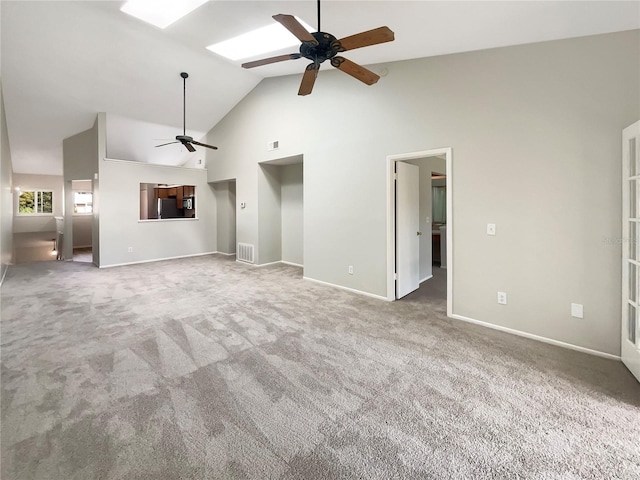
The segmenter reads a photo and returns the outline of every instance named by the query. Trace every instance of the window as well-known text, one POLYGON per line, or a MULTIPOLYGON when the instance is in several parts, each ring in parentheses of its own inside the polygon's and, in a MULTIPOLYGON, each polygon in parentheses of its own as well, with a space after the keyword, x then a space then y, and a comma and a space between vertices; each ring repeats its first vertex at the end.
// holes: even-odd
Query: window
POLYGON ((74 214, 92 214, 92 192, 74 191, 74 214))
POLYGON ((18 205, 18 214, 24 215, 37 214, 53 214, 52 202, 53 192, 49 190, 25 190, 20 193, 18 205))
POLYGON ((433 224, 446 224, 446 186, 433 186, 432 189, 432 196, 433 224))

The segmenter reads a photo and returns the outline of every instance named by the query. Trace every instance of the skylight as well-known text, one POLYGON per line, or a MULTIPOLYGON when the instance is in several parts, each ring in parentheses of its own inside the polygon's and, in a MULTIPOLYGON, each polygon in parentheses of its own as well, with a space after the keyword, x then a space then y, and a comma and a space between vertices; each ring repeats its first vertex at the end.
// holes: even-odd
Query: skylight
POLYGON ((128 0, 121 9, 121 11, 160 28, 163 29, 189 13, 208 1, 208 0, 128 0))
MULTIPOLYGON (((279 23, 273 23, 230 39, 209 46, 206 48, 217 54, 234 61, 251 57, 299 45, 300 41, 279 23)), ((308 32, 315 32, 315 29, 303 21, 296 17, 308 32)))

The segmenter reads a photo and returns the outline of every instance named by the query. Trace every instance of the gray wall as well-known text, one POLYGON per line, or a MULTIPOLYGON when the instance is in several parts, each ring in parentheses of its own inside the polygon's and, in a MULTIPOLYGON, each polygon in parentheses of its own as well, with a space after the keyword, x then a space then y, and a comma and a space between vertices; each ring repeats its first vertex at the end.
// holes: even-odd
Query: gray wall
POLYGON ((92 247, 92 215, 74 215, 73 222, 73 247, 92 247))
POLYGON ((303 265, 304 261, 303 254, 303 163, 281 166, 281 221, 282 255, 281 259, 286 262, 298 265, 303 265))
POLYGON ((97 163, 98 171, 97 180, 94 176, 93 183, 93 218, 92 243, 93 263, 97 265, 101 265, 101 243, 100 231, 101 227, 100 216, 101 194, 100 167, 107 156, 106 137, 107 124, 106 117, 106 113, 102 112, 98 114, 94 128, 97 128, 97 148, 98 152, 97 163))
MULTIPOLYGON (((64 207, 63 182, 63 177, 55 175, 41 175, 23 174, 13 173, 13 185, 19 187, 23 190, 38 189, 52 190, 53 194, 53 215, 14 215, 13 222, 13 233, 38 232, 56 232, 56 222, 54 217, 63 215, 64 207)), ((17 195, 14 195, 14 209, 17 199, 17 195)))
POLYGON ((1 83, 0 84, 0 160, 1 165, 0 176, 0 283, 3 280, 8 266, 13 263, 13 214, 14 196, 12 188, 12 168, 11 155, 8 137, 1 83))
POLYGON ((133 162, 113 160, 101 160, 100 165, 100 266, 106 266, 162 259, 167 258, 211 253, 216 251, 216 204, 213 190, 207 182, 206 171, 202 169, 162 166, 133 162), (157 220, 139 221, 140 183, 159 183, 192 185, 196 186, 196 219, 157 220), (132 253, 127 252, 129 247, 133 248, 132 253))
POLYGON ((235 181, 227 181, 218 183, 211 185, 215 192, 217 215, 217 226, 216 230, 217 236, 217 248, 218 252, 232 254, 236 252, 236 186, 235 181))
POLYGON ((238 242, 258 243, 258 162, 303 153, 305 166, 304 229, 305 276, 386 297, 387 260, 386 255, 387 155, 447 147, 453 148, 453 174, 448 183, 453 195, 453 313, 490 323, 616 355, 620 353, 620 243, 604 241, 620 237, 620 185, 621 129, 640 118, 640 31, 625 32, 406 61, 371 67, 379 73, 384 66, 389 73, 371 88, 325 65, 311 96, 297 97, 300 75, 265 79, 208 134, 221 147, 214 156, 207 151, 209 181, 237 178, 238 202, 247 202, 247 211, 238 216, 238 242), (584 304, 585 319, 575 319, 569 315, 571 302, 584 304), (496 303, 496 291, 507 291, 510 304, 503 306, 496 303), (327 135, 309 135, 309 125, 327 129, 327 135), (486 223, 497 223, 496 237, 486 236, 486 223), (267 152, 266 144, 277 139, 281 149, 267 152), (354 265, 355 275, 347 275, 347 265, 354 265))

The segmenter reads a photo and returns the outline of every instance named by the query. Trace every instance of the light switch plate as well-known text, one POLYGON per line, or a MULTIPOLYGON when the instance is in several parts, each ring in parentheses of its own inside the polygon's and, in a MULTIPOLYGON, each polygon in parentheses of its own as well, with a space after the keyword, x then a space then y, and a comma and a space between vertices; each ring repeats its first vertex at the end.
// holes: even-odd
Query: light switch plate
POLYGON ((496 224, 487 224, 487 235, 496 235, 496 224))
POLYGON ((572 303, 571 306, 571 316, 577 318, 584 318, 583 315, 583 306, 582 304, 578 304, 572 303))

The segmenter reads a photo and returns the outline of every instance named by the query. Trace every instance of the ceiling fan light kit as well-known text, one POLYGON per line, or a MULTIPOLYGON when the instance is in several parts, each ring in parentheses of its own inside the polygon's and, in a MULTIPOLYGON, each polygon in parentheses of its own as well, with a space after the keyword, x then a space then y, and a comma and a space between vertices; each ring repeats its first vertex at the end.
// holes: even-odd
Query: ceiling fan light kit
POLYGON ((206 144, 196 141, 190 136, 186 136, 186 80, 189 75, 185 72, 181 72, 180 75, 183 80, 183 134, 175 136, 176 141, 166 143, 155 146, 160 147, 167 145, 173 144, 180 143, 190 152, 195 152, 196 150, 193 145, 195 145, 212 149, 217 150, 218 147, 206 144))
POLYGON ((305 58, 312 61, 305 69, 299 90, 298 95, 307 95, 311 93, 320 68, 320 64, 327 60, 336 68, 368 85, 376 83, 380 77, 373 72, 358 64, 338 55, 338 53, 394 40, 394 32, 385 26, 363 32, 340 39, 328 33, 320 31, 320 0, 318 0, 318 31, 310 33, 300 24, 294 16, 283 14, 274 15, 273 19, 281 24, 301 41, 299 52, 271 57, 242 64, 242 68, 252 68, 277 62, 305 58))

